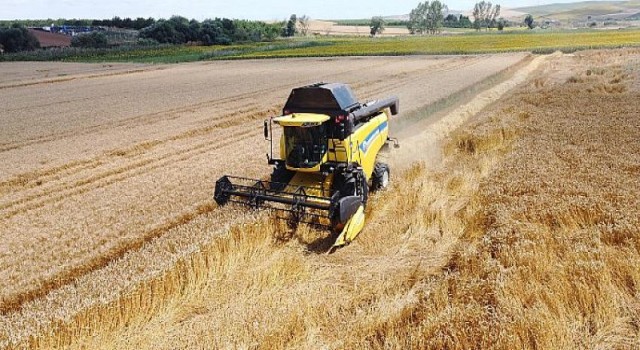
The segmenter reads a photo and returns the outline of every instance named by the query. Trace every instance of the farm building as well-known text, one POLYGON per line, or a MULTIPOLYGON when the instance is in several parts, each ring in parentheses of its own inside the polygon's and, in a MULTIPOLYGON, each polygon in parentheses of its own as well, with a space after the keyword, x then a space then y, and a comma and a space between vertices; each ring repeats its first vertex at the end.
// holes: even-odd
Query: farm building
POLYGON ((53 33, 46 31, 38 29, 29 29, 29 31, 36 37, 40 44, 41 48, 60 47, 67 47, 71 46, 71 36, 59 33, 53 33))

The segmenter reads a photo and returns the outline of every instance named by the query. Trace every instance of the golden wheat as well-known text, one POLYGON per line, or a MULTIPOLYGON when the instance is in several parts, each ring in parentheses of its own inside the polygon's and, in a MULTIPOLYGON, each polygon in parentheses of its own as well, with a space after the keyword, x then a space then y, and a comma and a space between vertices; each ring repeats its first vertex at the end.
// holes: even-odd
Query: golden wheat
MULTIPOLYGON (((232 208, 217 210, 201 205, 201 215, 180 217, 159 236, 102 267, 23 305, 21 311, 0 314, 4 332, 0 343, 35 348, 266 348, 636 348, 640 346, 639 327, 640 243, 638 213, 640 209, 638 98, 640 94, 640 50, 615 50, 551 56, 531 80, 510 97, 493 104, 444 144, 444 156, 438 168, 431 157, 395 173, 393 189, 375 195, 367 209, 368 227, 355 243, 331 256, 319 254, 326 245, 326 234, 303 226, 295 232, 263 215, 245 217, 232 208)), ((447 119, 430 126, 424 133, 443 137, 477 111, 470 105, 464 117, 447 119)), ((416 145, 427 155, 436 141, 416 145)), ((204 153, 192 168, 206 167, 204 153)), ((370 89, 383 91, 383 81, 370 89)), ((487 94, 489 102, 501 94, 487 94)), ((157 183, 173 179, 167 175, 157 183)))
MULTIPOLYGON (((324 238, 319 232, 302 227, 295 235, 266 218, 231 228, 228 238, 208 246, 202 253, 212 262, 194 267, 189 273, 198 275, 193 284, 171 280, 150 285, 186 286, 151 313, 125 313, 124 321, 106 331, 81 338, 73 347, 100 348, 144 347, 161 349, 182 348, 430 348, 443 349, 498 348, 636 348, 640 345, 638 288, 640 277, 638 154, 638 89, 633 88, 639 79, 638 50, 625 50, 608 53, 597 52, 552 58, 529 84, 510 97, 484 110, 474 123, 457 132, 446 145, 444 162, 438 171, 419 163, 398 174, 393 189, 375 196, 368 211, 368 228, 357 242, 331 256, 315 254, 314 243, 324 238), (616 73, 615 63, 627 64, 631 72, 622 82, 627 88, 624 92, 588 91, 590 85, 611 82, 616 73), (604 72, 592 81, 585 77, 588 65, 601 66, 604 72), (578 75, 583 82, 567 82, 567 76, 578 75)), ((50 339, 38 345, 49 347, 71 340, 50 339)))
POLYGON ((640 301, 638 291, 640 279, 640 237, 639 233, 640 191, 638 164, 640 125, 637 113, 639 106, 640 50, 624 50, 611 52, 601 51, 556 59, 538 79, 511 98, 486 112, 474 126, 458 133, 449 145, 449 152, 479 160, 491 154, 503 155, 499 165, 482 183, 468 210, 464 235, 442 276, 425 289, 426 296, 405 313, 411 316, 404 323, 379 325, 375 332, 383 333, 378 342, 365 342, 373 348, 563 348, 610 348, 633 349, 640 347, 640 301), (592 91, 591 86, 623 83, 626 89, 592 91), (575 79, 557 78, 559 66, 575 79), (601 73, 594 78, 586 67, 596 66, 601 73), (627 77, 619 81, 621 66, 627 77))
MULTIPOLYGON (((230 210, 217 210, 210 205, 213 180, 225 171, 256 177, 268 172, 254 146, 262 143, 254 120, 266 117, 265 111, 276 113, 291 86, 317 80, 347 80, 364 99, 400 93, 406 109, 418 108, 481 80, 524 58, 521 54, 500 56, 481 56, 466 58, 396 58, 238 62, 151 67, 125 74, 107 75, 92 74, 62 81, 49 77, 27 86, 10 79, 1 90, 3 108, 9 112, 0 117, 7 127, 2 129, 0 179, 0 230, 4 239, 0 255, 2 286, 0 290, 0 347, 9 345, 43 347, 67 344, 98 329, 115 329, 156 314, 194 285, 218 278, 210 267, 221 256, 236 250, 220 242, 231 225, 255 221, 230 210), (434 92, 427 97, 421 89, 428 77, 434 92), (26 90, 43 98, 34 105, 25 95, 26 90), (33 129, 27 116, 35 115, 42 124, 33 129), (111 113, 114 103, 126 98, 120 109, 111 113), (77 85, 86 92, 77 97, 77 85), (466 71, 473 79, 457 75, 466 71), (237 79, 240 71, 249 78, 237 79)), ((282 246, 300 253, 299 244, 312 252, 321 242, 316 231, 310 230, 295 234, 298 244, 287 240, 291 233, 277 231, 282 246)), ((238 259, 253 259, 250 252, 239 252, 238 259)), ((371 254, 384 250, 384 245, 375 244, 371 254)), ((277 280, 278 274, 265 280, 277 280)), ((237 261, 227 261, 231 268, 237 261)), ((246 245, 261 243, 249 240, 246 245)))

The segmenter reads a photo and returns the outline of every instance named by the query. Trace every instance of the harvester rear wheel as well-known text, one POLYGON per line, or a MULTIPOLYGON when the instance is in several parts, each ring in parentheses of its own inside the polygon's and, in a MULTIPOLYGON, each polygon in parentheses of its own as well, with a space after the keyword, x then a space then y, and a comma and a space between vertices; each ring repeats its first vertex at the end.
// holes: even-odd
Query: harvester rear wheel
POLYGON ((376 162, 372 177, 372 190, 376 191, 383 190, 387 188, 389 184, 390 174, 389 166, 384 163, 376 162))

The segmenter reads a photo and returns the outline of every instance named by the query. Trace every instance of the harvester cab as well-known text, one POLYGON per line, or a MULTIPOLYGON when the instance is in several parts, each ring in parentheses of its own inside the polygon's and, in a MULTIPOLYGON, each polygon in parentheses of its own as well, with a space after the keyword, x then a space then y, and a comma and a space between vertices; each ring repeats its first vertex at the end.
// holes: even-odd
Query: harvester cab
POLYGON ((270 152, 267 156, 269 162, 274 168, 269 180, 258 180, 223 175, 216 183, 214 198, 219 205, 235 202, 258 208, 265 208, 288 213, 287 220, 293 224, 304 222, 312 225, 329 228, 338 236, 330 252, 352 241, 361 231, 364 225, 364 211, 370 190, 385 189, 389 183, 389 166, 379 160, 379 153, 391 144, 398 148, 397 140, 389 138, 389 116, 399 113, 399 100, 395 97, 363 103, 358 102, 348 85, 335 83, 329 84, 319 83, 293 89, 283 109, 282 116, 271 118, 264 122, 264 136, 270 143, 270 152), (279 157, 274 157, 274 124, 281 127, 282 131, 278 141, 279 157))

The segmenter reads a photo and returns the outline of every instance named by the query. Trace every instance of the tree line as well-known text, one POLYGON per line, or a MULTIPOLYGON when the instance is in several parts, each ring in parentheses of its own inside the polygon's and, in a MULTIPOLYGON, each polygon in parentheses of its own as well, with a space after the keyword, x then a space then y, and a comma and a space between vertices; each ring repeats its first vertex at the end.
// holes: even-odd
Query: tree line
POLYGON ((482 1, 475 4, 473 11, 474 22, 473 25, 476 30, 492 28, 498 27, 498 18, 500 14, 501 9, 501 5, 494 5, 490 2, 482 1))
MULTIPOLYGON (((449 14, 445 15, 449 10, 447 5, 438 0, 430 1, 421 2, 410 12, 408 21, 402 22, 408 29, 411 34, 435 34, 440 33, 443 27, 452 28, 474 28, 477 30, 492 28, 497 28, 501 30, 508 24, 506 20, 499 18, 501 9, 501 5, 493 5, 491 2, 483 1, 476 3, 473 10, 473 22, 469 16, 449 14)), ((383 32, 387 23, 383 17, 375 16, 370 20, 371 35, 374 36, 383 32)))
POLYGON ((448 6, 438 0, 421 2, 410 13, 407 27, 411 34, 436 34, 440 32, 443 27, 456 28, 474 28, 478 30, 485 28, 497 28, 501 30, 507 22, 499 18, 501 7, 500 5, 493 5, 491 2, 483 1, 476 3, 473 10, 473 22, 468 16, 448 14, 445 18, 445 13, 448 12, 448 6))
POLYGON ((0 27, 9 27, 15 24, 27 27, 42 27, 57 26, 94 27, 99 26, 120 28, 123 29, 132 29, 139 30, 154 24, 158 21, 152 17, 146 18, 139 17, 134 19, 128 17, 122 18, 116 16, 110 19, 52 19, 28 20, 0 21, 0 27))
POLYGON ((184 17, 178 16, 174 16, 167 20, 161 19, 154 24, 141 30, 139 34, 140 38, 155 40, 160 43, 181 44, 192 42, 207 45, 222 44, 224 45, 236 42, 244 42, 251 41, 255 42, 266 41, 271 41, 278 37, 281 33, 282 29, 280 23, 268 24, 260 21, 234 20, 223 18, 208 19, 201 22, 194 19, 190 20, 184 17))
POLYGON ((111 19, 96 20, 91 20, 90 25, 93 26, 97 26, 114 27, 124 29, 131 29, 140 30, 147 27, 154 25, 157 21, 152 17, 146 18, 139 17, 135 19, 132 19, 128 17, 122 18, 116 16, 111 19))
MULTIPOLYGON (((13 23, 3 22, 0 28, 0 46, 1 52, 8 52, 30 51, 40 47, 38 40, 25 27, 25 23, 35 27, 55 25, 84 26, 90 25, 96 27, 105 26, 139 30, 139 37, 143 43, 148 44, 160 43, 165 44, 178 44, 195 43, 203 45, 225 45, 237 42, 251 42, 272 41, 281 35, 286 36, 287 27, 284 22, 269 24, 260 21, 234 20, 223 18, 208 19, 201 22, 194 19, 189 20, 180 16, 174 16, 167 20, 163 19, 156 20, 152 18, 139 18, 135 19, 114 17, 110 20, 61 20, 43 25, 48 20, 32 21, 17 21, 13 23)), ((99 48, 109 47, 107 37, 103 31, 92 31, 94 32, 74 36, 71 41, 72 47, 99 48)), ((301 20, 308 22, 308 17, 303 16, 301 20)))

